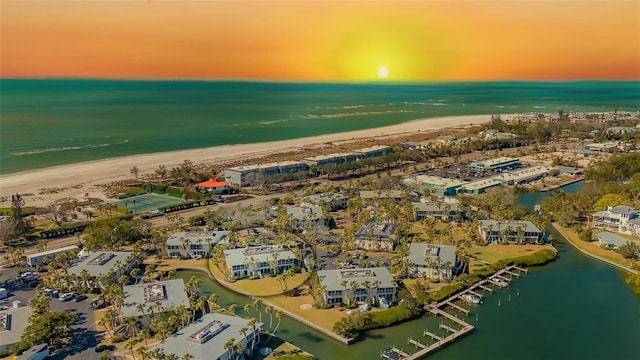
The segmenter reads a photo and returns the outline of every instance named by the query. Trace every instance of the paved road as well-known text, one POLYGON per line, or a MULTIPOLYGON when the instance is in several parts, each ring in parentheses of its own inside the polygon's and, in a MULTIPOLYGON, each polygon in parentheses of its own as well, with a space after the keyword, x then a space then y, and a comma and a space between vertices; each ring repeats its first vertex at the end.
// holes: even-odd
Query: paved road
MULTIPOLYGON (((67 311, 76 314, 76 322, 72 327, 71 333, 68 337, 69 342, 62 348, 53 353, 49 358, 59 360, 65 359, 86 360, 93 360, 99 358, 99 354, 94 350, 97 345, 97 336, 94 326, 94 311, 90 309, 90 300, 88 299, 78 303, 71 301, 63 302, 58 299, 51 299, 50 304, 50 310, 67 311)), ((8 289, 10 295, 7 299, 0 300, 0 304, 10 306, 14 300, 20 300, 23 306, 27 306, 29 300, 35 296, 35 290, 28 287, 27 285, 15 280, 15 269, 2 269, 0 272, 0 287, 4 287, 8 289)))

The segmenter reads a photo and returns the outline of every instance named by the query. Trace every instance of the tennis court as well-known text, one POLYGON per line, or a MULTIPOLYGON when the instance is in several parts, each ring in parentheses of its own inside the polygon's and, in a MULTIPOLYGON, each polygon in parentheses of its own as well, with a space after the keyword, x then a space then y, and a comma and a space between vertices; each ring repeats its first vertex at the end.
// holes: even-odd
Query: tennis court
POLYGON ((183 202, 182 197, 176 197, 164 194, 149 193, 135 196, 120 200, 115 202, 119 207, 126 207, 136 214, 158 209, 158 208, 183 202))

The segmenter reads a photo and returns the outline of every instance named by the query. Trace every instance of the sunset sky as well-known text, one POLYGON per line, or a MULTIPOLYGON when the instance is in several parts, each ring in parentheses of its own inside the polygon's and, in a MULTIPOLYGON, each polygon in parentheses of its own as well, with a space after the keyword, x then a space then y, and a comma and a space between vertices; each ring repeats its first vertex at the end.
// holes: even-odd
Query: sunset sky
POLYGON ((26 77, 175 78, 340 81, 378 80, 383 68, 388 70, 387 81, 491 80, 508 79, 555 80, 591 79, 640 79, 640 1, 526 1, 514 0, 492 1, 253 1, 125 0, 97 1, 1 0, 0 77, 26 77))

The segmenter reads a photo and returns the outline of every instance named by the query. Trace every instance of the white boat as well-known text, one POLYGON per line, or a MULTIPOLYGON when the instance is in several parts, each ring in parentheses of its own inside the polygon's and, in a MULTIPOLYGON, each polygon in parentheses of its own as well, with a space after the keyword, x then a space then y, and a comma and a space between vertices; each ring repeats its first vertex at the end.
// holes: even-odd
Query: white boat
POLYGON ((491 282, 500 287, 503 288, 509 287, 509 283, 503 279, 497 277, 494 277, 490 278, 490 280, 491 282))
POLYGON ((473 304, 481 304, 482 302, 482 298, 476 295, 468 293, 464 293, 459 296, 462 300, 468 303, 473 304))

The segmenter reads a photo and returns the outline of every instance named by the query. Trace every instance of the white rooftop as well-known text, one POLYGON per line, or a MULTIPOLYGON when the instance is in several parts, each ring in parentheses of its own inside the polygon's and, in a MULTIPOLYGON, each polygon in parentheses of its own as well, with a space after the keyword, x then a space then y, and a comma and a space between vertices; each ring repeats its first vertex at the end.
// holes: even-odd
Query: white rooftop
POLYGON ((122 312, 124 317, 131 316, 142 316, 143 314, 137 310, 138 304, 142 304, 146 307, 160 302, 167 311, 175 308, 180 305, 184 305, 188 310, 190 307, 189 300, 184 288, 185 286, 183 278, 161 281, 150 283, 143 283, 135 285, 124 286, 124 300, 122 312))
POLYGON ((253 259, 256 263, 267 262, 271 260, 275 260, 274 255, 279 259, 294 259, 297 257, 289 250, 285 250, 276 245, 267 245, 265 246, 258 246, 225 250, 224 251, 224 255, 226 259, 227 266, 242 265, 247 261, 253 259))

